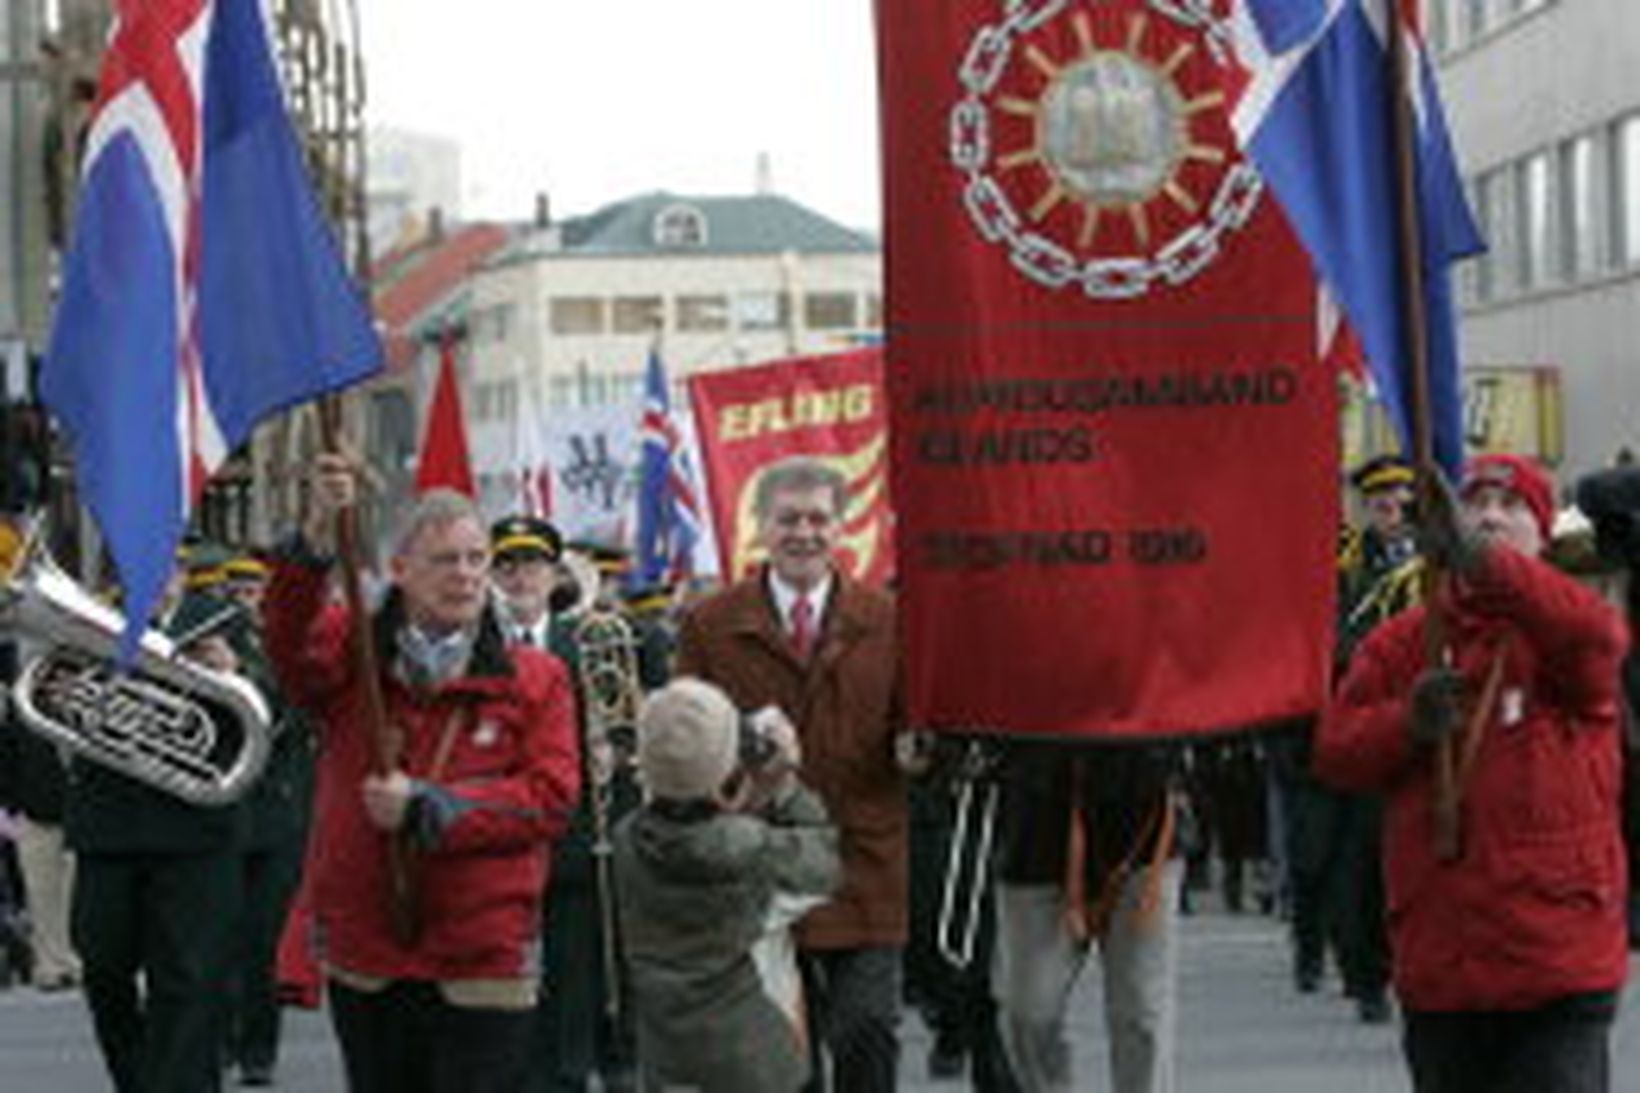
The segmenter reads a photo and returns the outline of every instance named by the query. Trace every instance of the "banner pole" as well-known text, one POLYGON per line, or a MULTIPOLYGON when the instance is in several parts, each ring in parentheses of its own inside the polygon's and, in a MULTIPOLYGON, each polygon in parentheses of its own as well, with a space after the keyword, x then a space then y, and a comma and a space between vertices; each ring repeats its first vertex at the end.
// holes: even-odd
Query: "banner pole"
MULTIPOLYGON (((351 651, 355 673, 363 688, 366 725, 377 775, 387 776, 398 766, 398 750, 389 731, 374 642, 361 576, 357 505, 340 508, 335 515, 335 543, 343 593, 352 623, 351 651)), ((412 879, 411 848, 400 834, 388 837, 390 915, 396 939, 403 945, 413 944, 417 930, 417 917, 412 879)), ((319 402, 320 441, 327 452, 341 453, 341 395, 332 395, 319 402)))
MULTIPOLYGON (((1400 9, 1418 0, 1390 0, 1387 7, 1391 109, 1397 177, 1396 193, 1400 248, 1403 325, 1405 332, 1406 371, 1409 375, 1413 456, 1419 483, 1417 502, 1420 521, 1427 520, 1433 512, 1438 486, 1431 404, 1428 343, 1429 321, 1426 305, 1422 234, 1417 196, 1416 121, 1408 90, 1413 71, 1400 9)), ((1447 738, 1438 744, 1432 757, 1434 785, 1434 848, 1439 860, 1453 860, 1459 852, 1459 821, 1455 769, 1455 741, 1447 738)), ((1446 621, 1436 593, 1444 573, 1426 556, 1420 575, 1420 595, 1426 609, 1423 639, 1426 666, 1435 667, 1443 662, 1446 650, 1446 621)))

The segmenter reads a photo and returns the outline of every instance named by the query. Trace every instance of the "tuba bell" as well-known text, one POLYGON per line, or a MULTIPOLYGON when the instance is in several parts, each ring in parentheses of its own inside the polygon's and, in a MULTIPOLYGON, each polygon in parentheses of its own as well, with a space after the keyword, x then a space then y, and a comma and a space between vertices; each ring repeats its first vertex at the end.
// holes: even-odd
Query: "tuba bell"
POLYGON ((123 670, 115 660, 124 623, 119 613, 94 598, 56 566, 42 546, 36 528, 7 559, 0 551, 0 630, 45 650, 24 660, 11 694, 22 725, 67 751, 197 806, 219 806, 239 800, 262 771, 269 753, 271 735, 269 707, 249 681, 190 662, 177 654, 181 644, 155 631, 145 633, 131 665, 123 670))

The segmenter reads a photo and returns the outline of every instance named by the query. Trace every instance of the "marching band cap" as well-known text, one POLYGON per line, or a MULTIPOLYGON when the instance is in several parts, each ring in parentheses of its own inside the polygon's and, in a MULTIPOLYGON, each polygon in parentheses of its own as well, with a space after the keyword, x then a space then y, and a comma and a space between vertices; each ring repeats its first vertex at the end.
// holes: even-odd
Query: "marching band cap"
POLYGON ((631 611, 640 613, 663 609, 671 605, 673 590, 669 585, 657 584, 635 588, 628 592, 625 598, 627 606, 631 611))
POLYGON ((1517 454, 1489 453, 1472 457, 1465 466, 1459 493, 1466 500, 1475 492, 1486 487, 1497 487, 1513 494, 1528 506, 1539 526, 1545 545, 1551 541, 1555 512, 1555 493, 1553 483, 1548 473, 1535 459, 1517 454))
POLYGON ((228 576, 227 567, 235 554, 221 544, 202 539, 186 547, 180 558, 184 571, 184 589, 191 591, 200 591, 209 589, 221 584, 228 576))
POLYGON ((517 515, 504 518, 493 524, 491 530, 492 550, 496 558, 531 554, 539 556, 550 562, 560 559, 563 547, 562 537, 550 522, 538 517, 526 515, 517 515))
POLYGON ((624 574, 630 565, 630 553, 621 547, 598 542, 583 541, 571 545, 573 549, 589 558, 600 573, 607 577, 624 574))
POLYGON ((271 572, 268 564, 254 551, 246 550, 237 553, 227 560, 222 567, 224 576, 230 580, 266 580, 271 572))
POLYGON ((1400 456, 1387 454, 1374 457, 1359 465, 1350 475, 1351 484, 1364 496, 1395 488, 1410 488, 1415 482, 1415 473, 1411 465, 1400 456))

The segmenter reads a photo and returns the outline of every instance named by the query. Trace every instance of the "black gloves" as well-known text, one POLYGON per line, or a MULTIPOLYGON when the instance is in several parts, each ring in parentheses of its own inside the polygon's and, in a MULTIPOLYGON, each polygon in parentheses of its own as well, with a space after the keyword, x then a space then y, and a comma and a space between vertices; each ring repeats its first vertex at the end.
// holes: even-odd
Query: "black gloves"
POLYGON ((1433 485, 1425 494, 1425 502, 1421 508, 1417 536, 1420 552, 1433 567, 1462 575, 1473 573, 1480 566, 1487 547, 1478 537, 1464 529, 1459 517, 1460 502, 1451 484, 1442 471, 1425 471, 1433 485))
POLYGON ((1411 703, 1412 707, 1409 733, 1414 745, 1435 746, 1452 735, 1458 727, 1462 712, 1462 700, 1466 686, 1462 675, 1454 669, 1443 667, 1428 669, 1421 673, 1413 687, 1411 703))

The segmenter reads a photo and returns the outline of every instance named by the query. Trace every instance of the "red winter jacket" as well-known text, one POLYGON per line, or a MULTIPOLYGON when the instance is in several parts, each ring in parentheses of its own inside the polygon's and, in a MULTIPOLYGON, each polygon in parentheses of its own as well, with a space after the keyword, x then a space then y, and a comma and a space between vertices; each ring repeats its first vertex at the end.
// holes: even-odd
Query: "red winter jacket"
POLYGON ((1385 795, 1384 853, 1396 988, 1404 1005, 1415 1011, 1523 1010, 1572 994, 1620 989, 1628 966, 1624 912, 1627 884, 1618 808, 1620 780, 1618 672, 1627 637, 1619 616, 1592 592, 1540 561, 1500 547, 1487 553, 1479 573, 1464 580, 1448 611, 1449 641, 1471 694, 1478 693, 1500 646, 1505 651, 1501 684, 1463 796, 1461 857, 1444 863, 1433 854, 1431 756, 1409 741, 1410 692, 1423 666, 1423 607, 1403 612, 1370 634, 1358 651, 1318 736, 1314 767, 1321 778, 1342 788, 1385 795))
POLYGON ((389 907, 386 837, 368 822, 360 785, 373 768, 374 751, 365 726, 364 701, 350 654, 349 615, 343 606, 327 602, 325 569, 283 560, 276 564, 265 604, 267 646, 290 700, 317 713, 322 735, 308 866, 319 959, 348 972, 373 978, 433 980, 534 978, 539 954, 540 901, 547 879, 550 840, 564 830, 579 793, 579 763, 571 686, 563 663, 539 649, 504 647, 500 631, 486 612, 467 674, 419 696, 388 672, 400 612, 393 597, 373 621, 388 723, 404 734, 403 770, 432 784, 437 837, 414 857, 419 935, 408 949, 394 939, 389 907), (427 777, 441 738, 454 717, 457 731, 439 775, 427 777))

